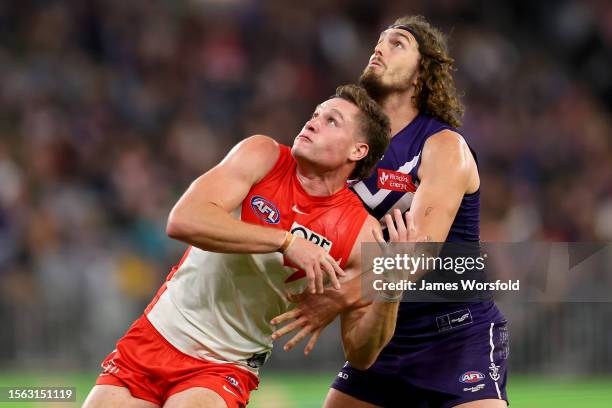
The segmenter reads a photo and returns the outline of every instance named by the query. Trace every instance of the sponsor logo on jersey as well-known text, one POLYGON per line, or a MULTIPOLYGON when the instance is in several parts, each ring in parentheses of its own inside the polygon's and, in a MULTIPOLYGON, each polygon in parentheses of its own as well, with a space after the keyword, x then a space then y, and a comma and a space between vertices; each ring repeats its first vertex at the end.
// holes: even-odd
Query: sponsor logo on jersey
POLYGON ((480 385, 475 385, 477 386, 463 388, 464 393, 465 392, 469 391, 473 392, 477 392, 485 388, 485 384, 478 384, 480 385))
POLYGON ((237 398, 241 398, 239 396, 225 385, 224 384, 222 388, 226 391, 233 395, 237 398))
POLYGON ((479 382, 485 379, 485 375, 482 373, 478 371, 467 371, 460 376, 459 380, 461 383, 470 384, 479 382))
POLYGON ((386 169, 378 168, 378 180, 377 185, 378 189, 383 189, 402 192, 416 192, 416 186, 414 183, 411 175, 399 172, 386 169))
POLYGON ((277 224, 280 220, 280 214, 276 206, 270 201, 260 196, 253 196, 251 200, 251 207, 254 212, 259 218, 267 223, 272 224, 277 224))
POLYGON ((462 309, 451 313, 436 317, 436 321, 438 328, 440 332, 453 329, 457 327, 465 326, 474 323, 469 309, 462 309))
MULTIPOLYGON (((109 360, 109 361, 105 363, 103 361, 102 365, 103 373, 106 374, 118 374, 120 370, 120 368, 115 365, 114 358, 109 360)), ((116 350, 115 348, 114 353, 116 350)))
POLYGON ((304 226, 294 222, 291 227, 290 231, 292 234, 305 239, 315 244, 320 246, 324 249, 329 253, 333 244, 334 243, 324 236, 313 231, 304 226))
POLYGON ((304 215, 308 215, 309 214, 301 210, 297 207, 298 206, 294 204, 292 207, 292 211, 296 212, 296 213, 304 215))
POLYGON ((457 318, 453 319, 451 319, 451 323, 461 323, 463 322, 470 317, 470 313, 468 312, 457 318))
MULTIPOLYGON (((320 246, 324 249, 329 253, 333 244, 333 242, 321 234, 317 233, 302 225, 296 222, 294 222, 291 227, 290 232, 294 235, 305 239, 315 244, 320 246)), ((298 280, 307 276, 303 270, 297 270, 285 280, 285 283, 290 283, 298 280)), ((342 258, 335 261, 339 265, 342 263, 342 258)))

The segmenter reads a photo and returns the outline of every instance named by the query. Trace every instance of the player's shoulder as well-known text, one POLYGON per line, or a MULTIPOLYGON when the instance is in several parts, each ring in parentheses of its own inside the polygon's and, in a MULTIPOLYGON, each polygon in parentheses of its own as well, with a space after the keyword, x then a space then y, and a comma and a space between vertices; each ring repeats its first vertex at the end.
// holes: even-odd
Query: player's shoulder
POLYGON ((261 181, 274 167, 281 156, 281 145, 272 138, 268 136, 258 134, 246 138, 235 146, 220 164, 223 167, 238 169, 239 173, 250 179, 253 183, 261 181))
POLYGON ((268 167, 272 168, 279 158, 283 153, 283 147, 287 149, 287 147, 280 144, 270 136, 260 134, 256 134, 246 138, 239 143, 236 147, 238 153, 244 160, 253 161, 263 167, 268 167))
POLYGON ((258 152, 260 154, 266 155, 266 153, 273 155, 278 155, 281 145, 275 140, 271 137, 266 135, 260 134, 256 134, 246 138, 239 143, 239 148, 245 150, 258 152))
POLYGON ((444 129, 430 136, 424 145, 422 152, 423 161, 435 160, 438 161, 452 161, 455 159, 459 160, 465 156, 470 150, 469 146, 461 134, 456 131, 448 129, 444 129))
POLYGON ((433 149, 450 150, 463 149, 467 144, 464 138, 458 131, 450 129, 443 129, 435 133, 430 136, 425 143, 424 149, 426 148, 433 149))

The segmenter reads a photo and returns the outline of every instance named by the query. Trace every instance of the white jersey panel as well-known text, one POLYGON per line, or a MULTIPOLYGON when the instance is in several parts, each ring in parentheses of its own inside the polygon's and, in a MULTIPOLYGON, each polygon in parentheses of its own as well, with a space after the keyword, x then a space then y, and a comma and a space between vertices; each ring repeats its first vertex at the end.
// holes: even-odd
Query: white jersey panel
POLYGON ((187 257, 167 283, 167 289, 147 315, 154 327, 175 347, 183 353, 196 357, 222 362, 239 363, 254 372, 272 350, 271 335, 275 328, 268 322, 274 317, 288 310, 289 303, 284 298, 287 291, 295 292, 304 290, 305 278, 287 285, 283 282, 296 270, 282 265, 283 257, 280 253, 258 254, 229 254, 209 252, 192 247, 187 257))

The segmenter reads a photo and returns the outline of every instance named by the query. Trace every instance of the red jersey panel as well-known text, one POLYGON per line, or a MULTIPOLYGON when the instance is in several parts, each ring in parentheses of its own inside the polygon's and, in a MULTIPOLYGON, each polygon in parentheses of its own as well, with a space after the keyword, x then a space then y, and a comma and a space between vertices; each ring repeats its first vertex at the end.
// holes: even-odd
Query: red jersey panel
MULTIPOLYGON (((280 155, 273 169, 258 183, 252 187, 242 205, 241 219, 246 222, 290 231, 296 235, 309 240, 327 250, 333 258, 340 262, 340 267, 344 268, 359 232, 367 216, 367 212, 358 198, 346 187, 331 196, 319 197, 309 195, 302 187, 297 177, 297 164, 288 146, 280 145, 280 155)), ((303 273, 289 278, 292 280, 304 276, 303 273)))

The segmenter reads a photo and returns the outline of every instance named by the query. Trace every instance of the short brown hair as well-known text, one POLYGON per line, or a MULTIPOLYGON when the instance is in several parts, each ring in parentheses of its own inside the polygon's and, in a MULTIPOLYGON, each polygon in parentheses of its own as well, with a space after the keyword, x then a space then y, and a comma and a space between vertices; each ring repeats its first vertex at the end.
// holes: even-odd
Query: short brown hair
POLYGON ((438 118, 454 127, 461 126, 461 118, 464 112, 464 108, 459 98, 451 72, 455 70, 454 59, 449 56, 446 37, 441 31, 434 27, 421 15, 405 16, 396 20, 391 27, 400 25, 409 27, 416 35, 420 54, 419 69, 414 95, 414 99, 416 108, 438 118))
POLYGON ((340 98, 349 101, 358 107, 361 113, 360 118, 361 132, 369 147, 368 155, 357 162, 350 176, 351 179, 362 179, 368 177, 371 173, 375 165, 383 155, 390 141, 390 123, 388 118, 381 108, 368 94, 363 87, 352 84, 337 87, 335 95, 331 97, 340 98))

